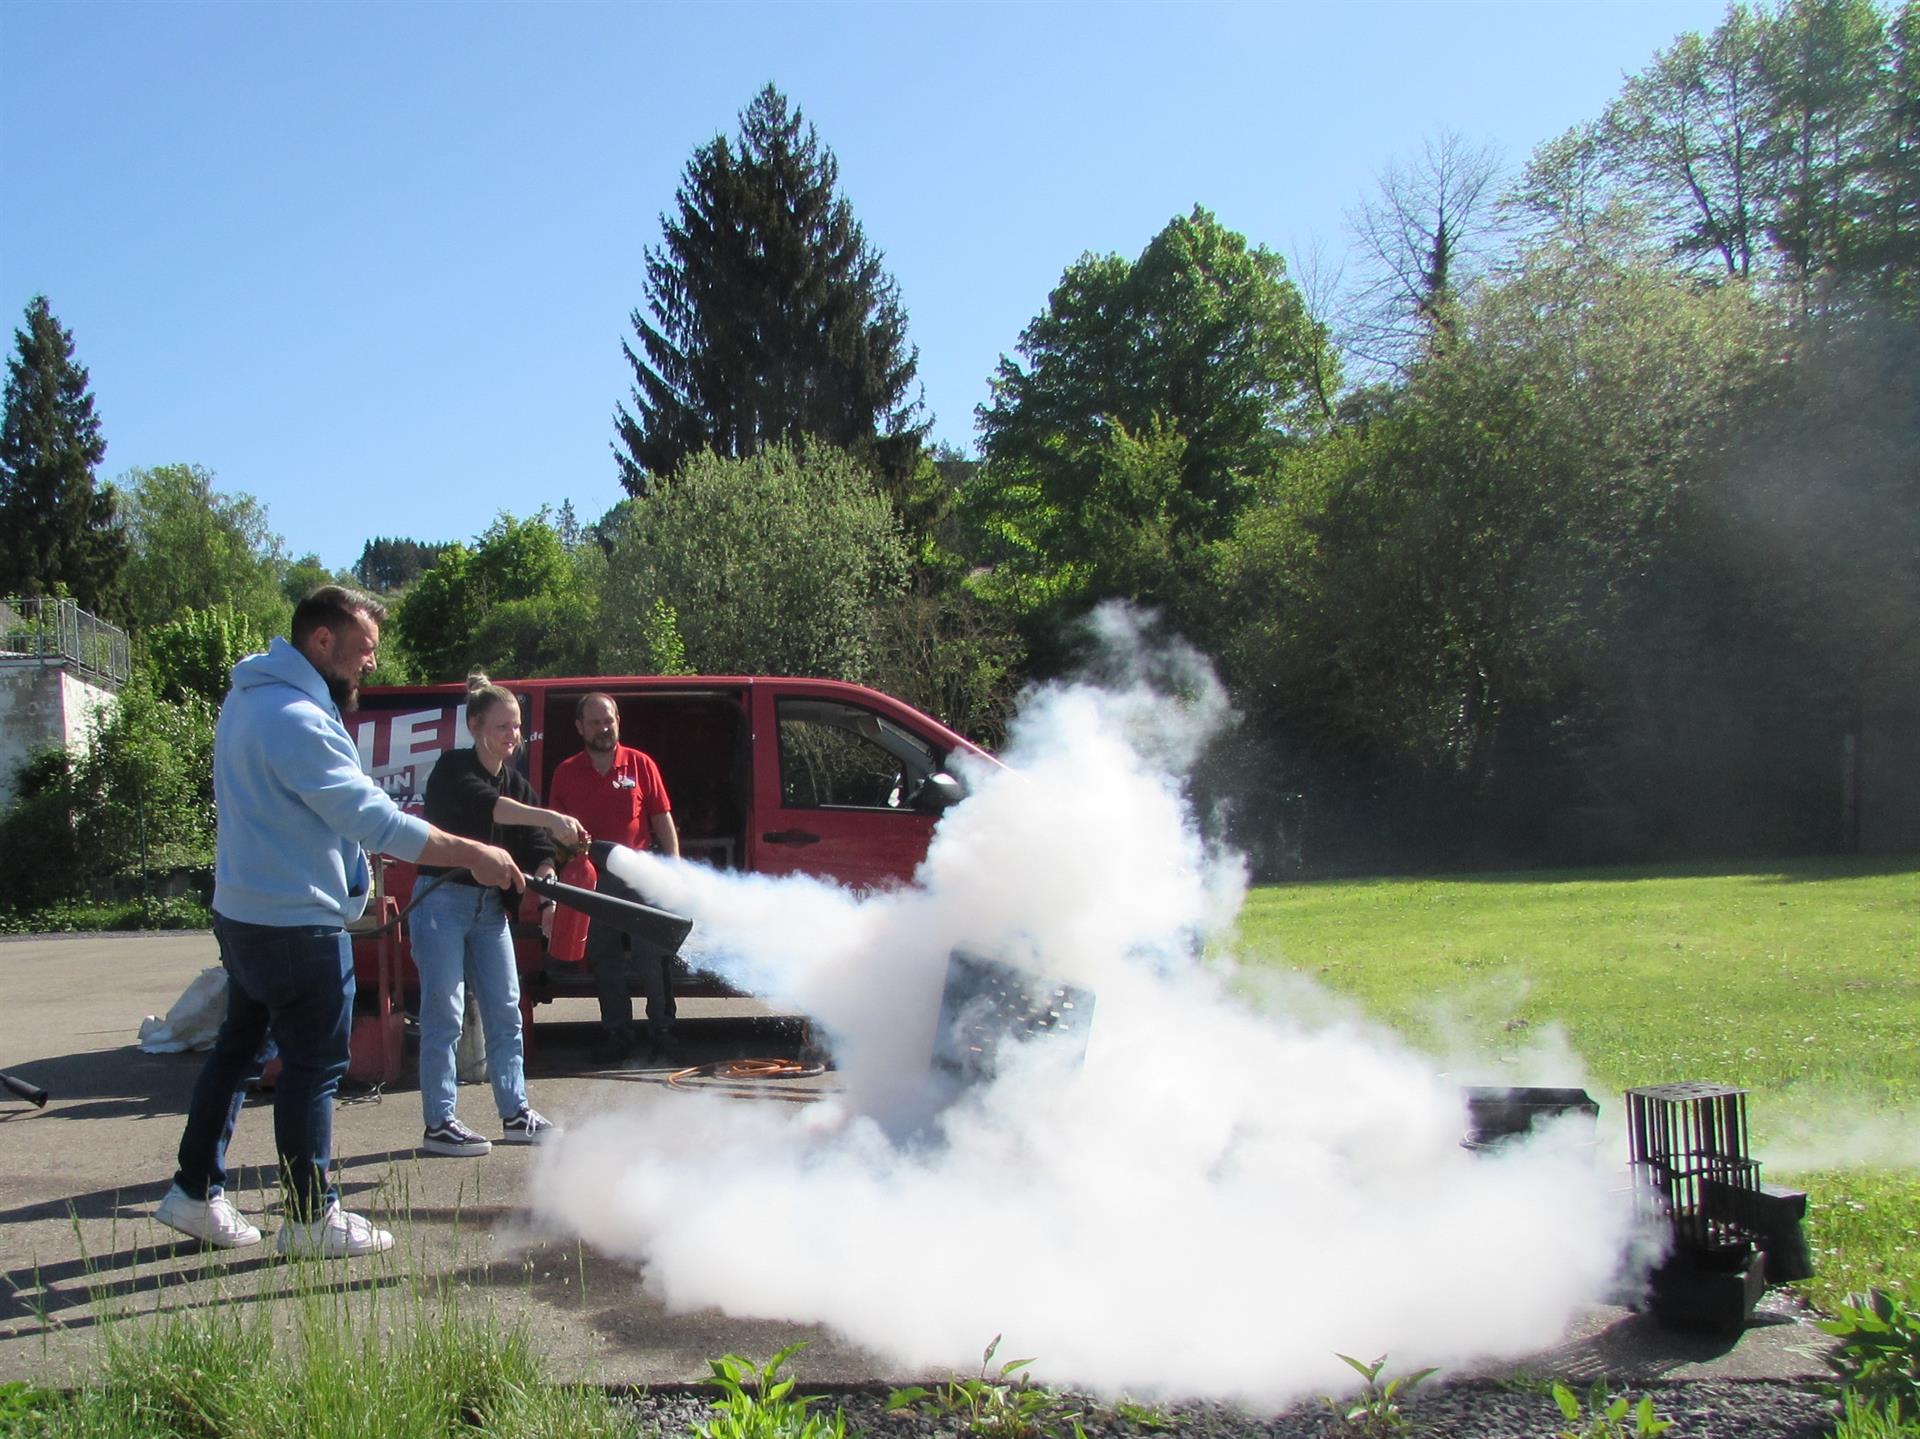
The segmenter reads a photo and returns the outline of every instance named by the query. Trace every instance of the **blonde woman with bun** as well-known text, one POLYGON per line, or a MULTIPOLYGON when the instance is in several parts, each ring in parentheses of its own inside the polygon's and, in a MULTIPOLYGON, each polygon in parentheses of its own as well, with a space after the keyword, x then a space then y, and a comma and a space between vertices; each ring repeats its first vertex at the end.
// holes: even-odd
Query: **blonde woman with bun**
MULTIPOLYGON (((492 1142, 456 1118, 456 1052, 465 1009, 465 986, 472 983, 486 1040, 490 1084, 502 1127, 502 1143, 540 1143, 558 1132, 527 1100, 518 978, 508 923, 512 893, 479 882, 466 870, 422 865, 409 922, 413 956, 421 981, 420 1082, 425 1130, 422 1147, 430 1153, 467 1158, 490 1152, 492 1142)), ((518 698, 477 671, 469 677, 465 722, 474 743, 442 754, 432 769, 425 791, 425 818, 442 829, 504 847, 527 873, 553 875, 557 841, 578 849, 590 838, 573 817, 534 805, 529 780, 509 763, 521 742, 521 714, 518 698)))

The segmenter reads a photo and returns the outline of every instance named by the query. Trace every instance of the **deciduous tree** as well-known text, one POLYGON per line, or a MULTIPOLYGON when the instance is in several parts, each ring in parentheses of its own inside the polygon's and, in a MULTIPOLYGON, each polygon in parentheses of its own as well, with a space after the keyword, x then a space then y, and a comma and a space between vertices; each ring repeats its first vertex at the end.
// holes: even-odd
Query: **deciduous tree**
POLYGON ((1463 312, 1459 342, 1416 367, 1409 382, 1362 430, 1332 438, 1293 458, 1219 551, 1226 649, 1244 701, 1283 716, 1303 748, 1376 766, 1403 766, 1453 804, 1483 801, 1512 778, 1501 770, 1524 739, 1566 764, 1610 721, 1607 658, 1640 656, 1638 597, 1648 575, 1672 568, 1690 494, 1773 357, 1778 340, 1744 287, 1701 289, 1662 265, 1622 265, 1579 245, 1553 243, 1533 251, 1507 280, 1483 287, 1463 312))
POLYGON ((1360 248, 1366 278, 1356 293, 1346 342, 1352 352, 1377 365, 1405 366, 1451 329, 1454 306, 1467 283, 1478 273, 1496 218, 1494 182, 1500 169, 1496 152, 1490 147, 1472 145, 1456 132, 1446 130, 1426 143, 1417 161, 1391 164, 1381 175, 1376 190, 1349 219, 1360 248))
POLYGON ((196 695, 216 705, 223 701, 230 685, 232 668, 244 657, 265 650, 269 638, 245 613, 224 604, 203 610, 188 610, 145 632, 147 666, 155 693, 170 703, 184 702, 189 695, 196 695))
POLYGON ((424 681, 458 680, 476 666, 494 673, 522 675, 542 672, 576 641, 567 637, 582 622, 591 634, 591 607, 583 615, 577 607, 589 597, 577 593, 575 569, 544 511, 523 521, 504 513, 469 547, 452 543, 406 593, 393 616, 393 628, 424 681))
POLYGON ((906 583, 907 557, 893 512, 865 470, 851 455, 811 442, 773 445, 741 460, 703 454, 686 460, 669 485, 632 500, 619 515, 601 610, 602 652, 612 669, 658 673, 669 659, 700 672, 789 674, 865 680, 873 673, 879 608, 896 600, 906 583), (671 612, 679 655, 657 653, 662 605, 671 612))
POLYGON ((1770 217, 1768 163, 1764 154, 1771 100, 1768 78, 1768 19, 1737 3, 1708 38, 1685 32, 1642 73, 1630 78, 1605 116, 1600 137, 1621 178, 1657 217, 1678 255, 1706 260, 1725 276, 1746 279, 1762 259, 1770 217))
POLYGON ((296 605, 315 589, 328 584, 338 583, 352 586, 358 583, 351 574, 342 574, 328 569, 316 554, 310 552, 287 564, 281 580, 281 593, 290 605, 296 605))
POLYGON ((1869 204, 1866 182, 1876 129, 1882 121, 1884 21, 1872 0, 1787 0, 1769 26, 1765 54, 1769 106, 1763 152, 1771 185, 1770 238, 1804 311, 1816 304, 1822 276, 1841 270, 1857 238, 1857 221, 1869 204))
POLYGON ((173 464, 129 471, 122 479, 122 493, 132 548, 126 568, 133 622, 144 627, 163 625, 193 610, 206 611, 226 605, 247 616, 257 630, 266 634, 283 633, 292 611, 282 586, 287 568, 283 539, 271 529, 265 506, 247 492, 223 493, 214 488, 215 474, 197 464, 173 464))
POLYGON ((1332 366, 1325 327, 1310 319, 1279 255, 1249 243, 1199 207, 1165 227, 1136 260, 1088 255, 1068 268, 1047 307, 1021 334, 1018 361, 1003 356, 979 420, 986 465, 968 484, 967 514, 983 535, 997 594, 1028 612, 1111 597, 1169 599, 1198 549, 1228 533, 1238 512, 1289 445, 1323 426, 1322 385, 1332 366))

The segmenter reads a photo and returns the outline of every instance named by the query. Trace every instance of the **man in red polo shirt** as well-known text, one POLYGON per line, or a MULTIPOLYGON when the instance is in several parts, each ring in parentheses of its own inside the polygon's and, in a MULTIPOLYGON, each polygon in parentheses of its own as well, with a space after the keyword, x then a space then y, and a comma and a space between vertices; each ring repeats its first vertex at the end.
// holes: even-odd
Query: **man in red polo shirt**
MULTIPOLYGON (((605 857, 608 843, 679 857, 679 842, 668 795, 657 765, 646 753, 619 743, 619 717, 613 697, 597 691, 581 699, 574 722, 586 748, 556 766, 546 797, 548 805, 579 820, 594 838, 600 890, 628 899, 643 899, 606 868, 605 857)), ((675 1009, 666 954, 609 925, 592 924, 588 932, 587 959, 594 975, 604 1034, 592 1058, 599 1064, 614 1064, 639 1054, 627 975, 630 949, 642 981, 652 1052, 663 1059, 672 1052, 675 1009)))

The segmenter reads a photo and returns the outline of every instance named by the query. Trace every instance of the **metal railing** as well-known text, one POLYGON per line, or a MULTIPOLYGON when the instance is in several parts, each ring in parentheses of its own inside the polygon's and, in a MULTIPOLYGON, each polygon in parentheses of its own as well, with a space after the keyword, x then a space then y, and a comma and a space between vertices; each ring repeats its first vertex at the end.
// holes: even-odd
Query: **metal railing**
POLYGON ((123 684, 130 672, 129 640, 126 632, 79 607, 75 601, 65 598, 30 597, 0 600, 0 661, 31 659, 47 664, 67 663, 95 675, 123 684))

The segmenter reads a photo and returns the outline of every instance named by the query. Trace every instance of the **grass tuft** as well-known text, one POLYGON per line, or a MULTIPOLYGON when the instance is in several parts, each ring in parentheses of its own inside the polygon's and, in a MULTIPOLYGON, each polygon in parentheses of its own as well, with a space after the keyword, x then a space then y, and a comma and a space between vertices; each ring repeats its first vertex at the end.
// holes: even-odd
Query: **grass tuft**
POLYGON ((449 1282, 417 1279, 403 1249, 350 1264, 321 1260, 283 1262, 276 1271, 276 1293, 203 1296, 179 1303, 167 1289, 155 1295, 155 1313, 137 1313, 106 1285, 94 1296, 102 1334, 102 1363, 70 1395, 51 1400, 40 1390, 16 1422, 0 1406, 0 1435, 55 1439, 138 1436, 154 1439, 469 1439, 477 1433, 508 1439, 608 1439, 631 1432, 630 1417, 597 1388, 558 1386, 522 1324, 503 1325, 490 1302, 484 1313, 471 1313, 472 1292, 449 1282))

